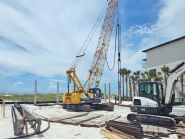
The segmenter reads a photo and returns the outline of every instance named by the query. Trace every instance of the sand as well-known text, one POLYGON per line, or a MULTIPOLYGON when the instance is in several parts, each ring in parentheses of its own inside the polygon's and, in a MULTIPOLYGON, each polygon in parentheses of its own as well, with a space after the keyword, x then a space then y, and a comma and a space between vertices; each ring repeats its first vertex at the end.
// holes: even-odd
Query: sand
MULTIPOLYGON (((99 128, 89 127, 85 127, 70 125, 66 125, 59 123, 51 123, 51 125, 50 129, 46 132, 40 135, 31 137, 29 138, 39 139, 55 139, 59 138, 66 139, 103 139, 106 138, 99 134, 100 129, 99 128)), ((73 115, 77 113, 79 114, 79 112, 73 112, 68 111, 63 109, 62 106, 56 105, 52 106, 40 107, 32 105, 24 105, 26 108, 38 115, 42 118, 51 118, 49 119, 56 118, 64 117, 67 115, 73 115)), ((6 116, 4 119, 1 115, 0 118, 0 139, 5 138, 14 137, 12 120, 11 113, 11 105, 7 105, 9 106, 6 106, 6 116)), ((106 115, 121 115, 121 116, 126 118, 126 115, 130 112, 129 108, 119 107, 121 106, 115 106, 115 108, 114 112, 102 111, 94 111, 90 113, 94 113, 106 115)), ((41 126, 41 129, 43 129, 47 126, 47 122, 43 122, 41 126)), ((80 112, 82 115, 84 112, 80 112)))
MULTIPOLYGON (((99 134, 100 130, 99 128, 89 127, 85 127, 70 125, 66 125, 59 123, 51 123, 51 126, 49 130, 42 134, 37 136, 30 137, 30 139, 32 138, 37 139, 55 139, 59 138, 64 139, 102 139, 106 138, 99 134)), ((75 115, 77 113, 75 112, 71 112, 63 109, 62 106, 58 105, 42 107, 31 105, 24 105, 25 107, 42 118, 55 119, 71 115, 75 115)), ((11 105, 6 105, 6 112, 5 117, 4 119, 0 113, 0 139, 14 137, 13 127, 11 113, 11 105)), ((92 113, 107 115, 121 115, 121 118, 126 119, 127 114, 130 113, 130 109, 126 107, 119 106, 115 106, 115 110, 113 112, 103 111, 94 111, 90 113, 94 114, 92 113)), ((173 113, 176 114, 181 115, 185 114, 185 106, 175 106, 173 109, 173 113)), ((43 129, 47 126, 47 122, 42 122, 41 129, 43 129)), ((123 102, 123 104, 131 105, 131 102, 123 102)), ((78 114, 84 114, 84 112, 78 112, 78 114)))

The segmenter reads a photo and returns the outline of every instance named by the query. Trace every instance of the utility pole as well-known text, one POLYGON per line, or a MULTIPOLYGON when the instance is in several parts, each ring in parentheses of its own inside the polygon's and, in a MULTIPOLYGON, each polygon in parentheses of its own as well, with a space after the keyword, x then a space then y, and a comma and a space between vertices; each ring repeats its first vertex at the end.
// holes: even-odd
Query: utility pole
POLYGON ((120 72, 121 68, 121 27, 119 23, 119 3, 118 5, 118 9, 117 20, 116 33, 116 37, 115 44, 117 41, 118 51, 118 93, 119 103, 123 102, 122 101, 121 94, 121 76, 120 72))
POLYGON ((121 68, 121 27, 118 22, 117 26, 118 40, 118 89, 119 103, 123 102, 122 101, 121 94, 121 76, 120 72, 121 68))

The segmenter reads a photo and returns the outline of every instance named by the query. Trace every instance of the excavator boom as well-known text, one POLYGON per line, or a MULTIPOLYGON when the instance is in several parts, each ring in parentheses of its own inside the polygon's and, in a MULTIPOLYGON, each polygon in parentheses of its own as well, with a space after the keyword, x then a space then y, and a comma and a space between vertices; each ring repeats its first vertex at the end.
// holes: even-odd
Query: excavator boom
POLYGON ((165 104, 169 104, 171 102, 173 90, 173 86, 179 76, 181 76, 184 72, 185 74, 185 62, 183 62, 176 67, 176 68, 171 71, 171 73, 168 78, 167 81, 166 93, 164 94, 166 94, 165 99, 165 104))

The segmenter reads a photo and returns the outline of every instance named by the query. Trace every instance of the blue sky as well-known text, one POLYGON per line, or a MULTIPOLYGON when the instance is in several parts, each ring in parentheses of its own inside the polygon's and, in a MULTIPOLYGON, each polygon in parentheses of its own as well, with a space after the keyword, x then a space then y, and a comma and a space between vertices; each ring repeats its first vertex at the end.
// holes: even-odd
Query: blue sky
MULTIPOLYGON (((80 0, 76 1, 72 0, 38 0, 1 0, 0 3, 0 59, 0 92, 32 93, 34 90, 34 80, 37 79, 39 84, 39 92, 56 92, 56 82, 60 80, 61 92, 66 91, 66 71, 74 59, 75 56, 81 47, 92 27, 101 11, 106 4, 106 0, 80 0)), ((144 70, 142 67, 142 59, 146 57, 142 50, 176 38, 185 35, 185 0, 120 0, 120 23, 122 27, 122 66, 128 68, 133 71, 140 70, 144 70)), ((84 83, 88 74, 89 67, 93 58, 101 29, 100 25, 87 50, 86 55, 77 68, 77 73, 82 82, 84 83)), ((116 92, 117 88, 117 68, 112 72, 108 71, 106 65, 100 86, 103 87, 103 83, 112 82, 112 91, 116 92)), ((113 33, 108 54, 108 58, 110 65, 113 63, 114 35, 114 31, 113 33)))

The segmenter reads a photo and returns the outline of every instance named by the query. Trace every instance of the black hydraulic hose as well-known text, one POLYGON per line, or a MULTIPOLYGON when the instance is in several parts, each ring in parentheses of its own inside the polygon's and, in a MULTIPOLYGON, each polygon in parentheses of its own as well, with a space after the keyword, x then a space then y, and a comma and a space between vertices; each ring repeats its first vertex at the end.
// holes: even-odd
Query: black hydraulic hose
MULTIPOLYGON (((32 134, 23 135, 15 137, 7 138, 8 139, 17 139, 24 138, 32 136, 41 134, 47 131, 50 127, 50 123, 47 119, 48 124, 47 128, 37 133, 30 133, 32 134)), ((46 121, 45 119, 44 121, 46 121)))

